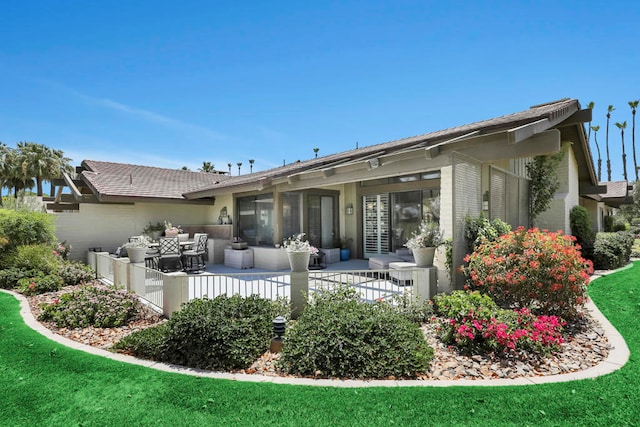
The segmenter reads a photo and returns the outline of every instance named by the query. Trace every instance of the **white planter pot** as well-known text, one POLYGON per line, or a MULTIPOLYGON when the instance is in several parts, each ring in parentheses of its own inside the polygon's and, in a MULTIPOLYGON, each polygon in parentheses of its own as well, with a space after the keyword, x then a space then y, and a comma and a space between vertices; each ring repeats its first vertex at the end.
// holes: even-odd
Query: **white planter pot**
POLYGON ((429 267, 433 266, 433 262, 435 253, 435 247, 428 247, 424 248, 417 248, 412 250, 415 262, 417 267, 429 267))
POLYGON ((287 252, 288 257, 292 273, 293 272, 301 272, 308 271, 310 256, 310 252, 308 251, 306 252, 287 252))
POLYGON ((145 262, 146 253, 148 248, 131 247, 127 248, 127 252, 129 260, 132 263, 141 263, 145 262))

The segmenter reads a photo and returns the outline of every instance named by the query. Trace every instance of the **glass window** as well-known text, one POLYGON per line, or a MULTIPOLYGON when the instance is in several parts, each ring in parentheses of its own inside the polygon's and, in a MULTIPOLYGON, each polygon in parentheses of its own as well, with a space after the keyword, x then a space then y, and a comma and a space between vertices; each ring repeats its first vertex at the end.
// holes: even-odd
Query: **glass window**
POLYGON ((250 245, 265 246, 269 246, 273 245, 273 194, 265 194, 256 196, 242 197, 237 199, 238 215, 238 235, 250 245))
POLYGON ((302 195, 299 193, 283 193, 283 209, 282 213, 283 229, 283 238, 287 238, 302 231, 301 211, 302 207, 302 195))

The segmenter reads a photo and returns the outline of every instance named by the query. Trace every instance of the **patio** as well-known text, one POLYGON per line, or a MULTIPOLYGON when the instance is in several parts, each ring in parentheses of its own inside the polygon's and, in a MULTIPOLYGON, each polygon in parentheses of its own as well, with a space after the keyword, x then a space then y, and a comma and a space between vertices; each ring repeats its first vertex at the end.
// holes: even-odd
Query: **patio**
POLYGON ((96 270, 97 278, 133 292, 159 309, 167 316, 180 309, 181 305, 193 299, 205 297, 213 298, 222 295, 236 295, 247 296, 255 294, 267 299, 285 298, 289 300, 294 308, 306 305, 304 296, 318 289, 329 289, 339 284, 350 284, 360 293, 363 300, 370 302, 410 294, 413 299, 428 299, 434 296, 437 290, 437 268, 414 268, 403 271, 403 280, 392 279, 389 270, 368 270, 368 260, 355 259, 328 264, 326 269, 300 273, 293 273, 289 269, 275 270, 256 268, 239 269, 219 264, 207 264, 205 273, 189 274, 184 272, 166 273, 147 267, 142 263, 130 263, 127 258, 112 258, 108 253, 88 252, 88 261, 96 270))

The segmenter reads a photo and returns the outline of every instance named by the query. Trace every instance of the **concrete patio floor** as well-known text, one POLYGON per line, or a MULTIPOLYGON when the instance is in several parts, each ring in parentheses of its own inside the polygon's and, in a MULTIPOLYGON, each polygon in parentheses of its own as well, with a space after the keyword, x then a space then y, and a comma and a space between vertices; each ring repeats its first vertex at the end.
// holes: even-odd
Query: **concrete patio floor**
MULTIPOLYGON (((290 272, 290 269, 276 270, 269 270, 257 268, 239 269, 226 266, 223 264, 206 264, 206 273, 223 274, 246 273, 260 273, 279 272, 286 273, 290 272)), ((349 259, 351 260, 332 263, 328 263, 324 269, 318 270, 310 270, 313 271, 346 271, 367 270, 369 269, 368 260, 362 259, 349 259)))

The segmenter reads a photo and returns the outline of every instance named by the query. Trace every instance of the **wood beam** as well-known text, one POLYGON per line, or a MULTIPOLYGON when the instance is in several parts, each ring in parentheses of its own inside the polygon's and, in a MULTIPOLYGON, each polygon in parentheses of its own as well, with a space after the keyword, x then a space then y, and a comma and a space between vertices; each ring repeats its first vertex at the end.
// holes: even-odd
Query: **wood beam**
POLYGON ((507 138, 510 144, 516 144, 531 137, 536 134, 544 131, 549 128, 549 120, 545 118, 532 123, 531 123, 514 128, 507 131, 507 138))
POLYGON ((560 124, 559 126, 562 127, 571 125, 587 123, 592 121, 592 109, 583 109, 576 112, 560 124))
POLYGON ((79 203, 48 203, 47 202, 46 207, 48 210, 57 211, 79 211, 79 203))
POLYGON ((590 184, 591 183, 581 183, 583 182, 579 183, 579 193, 581 194, 592 195, 601 195, 606 194, 607 190, 607 186, 605 185, 599 185, 595 186, 590 184))
POLYGON ((481 161, 487 161, 529 157, 554 153, 560 151, 561 147, 560 131, 556 129, 551 129, 533 136, 518 144, 513 144, 505 139, 499 139, 492 143, 473 144, 463 148, 456 148, 457 151, 481 161))

